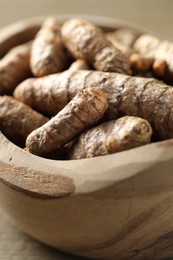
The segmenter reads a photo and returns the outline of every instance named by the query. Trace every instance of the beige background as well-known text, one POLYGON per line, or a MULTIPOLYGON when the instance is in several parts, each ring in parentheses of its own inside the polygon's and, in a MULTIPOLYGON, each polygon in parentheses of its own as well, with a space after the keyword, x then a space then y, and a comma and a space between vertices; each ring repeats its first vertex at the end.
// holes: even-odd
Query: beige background
POLYGON ((160 33, 168 37, 173 39, 173 0, 106 0, 41 0, 0 0, 0 25, 1 27, 7 24, 22 18, 30 17, 39 15, 62 14, 71 14, 69 13, 78 14, 85 14, 106 16, 110 17, 123 19, 132 22, 148 29, 157 33, 160 33))
MULTIPOLYGON (((173 0, 97 0, 41 0, 0 0, 0 27, 21 19, 35 16, 55 14, 79 14, 104 16, 126 20, 152 31, 161 34, 166 37, 173 40, 173 0)), ((0 214, 0 260, 24 260, 22 259, 30 260, 44 260, 63 259, 61 260, 70 259, 78 259, 75 257, 67 257, 60 253, 43 245, 40 244, 18 230, 1 211, 0 214)))

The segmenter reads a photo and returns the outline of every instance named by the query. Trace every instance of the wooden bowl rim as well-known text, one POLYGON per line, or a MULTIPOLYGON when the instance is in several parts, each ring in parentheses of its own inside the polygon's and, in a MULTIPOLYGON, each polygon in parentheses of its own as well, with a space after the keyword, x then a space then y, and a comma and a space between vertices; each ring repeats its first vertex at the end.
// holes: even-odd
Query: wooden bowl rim
MULTIPOLYGON (((7 185, 13 189, 27 195, 41 199, 60 198, 72 195, 94 192, 132 177, 136 174, 142 174, 142 170, 145 170, 158 162, 158 160, 168 160, 173 159, 173 154, 170 156, 170 151, 173 147, 173 139, 150 144, 141 147, 118 153, 94 158, 71 161, 58 161, 46 159, 27 153, 12 143, 0 132, 0 181, 7 185), (133 170, 130 169, 131 166, 133 170)), ((16 34, 17 34, 29 26, 39 25, 47 17, 37 17, 19 21, 0 30, 1 39, 0 44, 16 34)), ((128 22, 114 19, 112 18, 74 15, 57 15, 62 22, 63 20, 74 17, 79 17, 87 19, 101 26, 112 28, 119 26, 126 26, 136 28, 142 31, 142 29, 128 22)))

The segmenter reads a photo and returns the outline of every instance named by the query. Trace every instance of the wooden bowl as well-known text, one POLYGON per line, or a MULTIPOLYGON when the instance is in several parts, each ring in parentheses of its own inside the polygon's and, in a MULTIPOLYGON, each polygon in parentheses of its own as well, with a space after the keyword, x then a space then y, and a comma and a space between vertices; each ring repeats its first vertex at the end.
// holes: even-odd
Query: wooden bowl
MULTIPOLYGON (((35 156, 24 151, 12 143, 0 133, 0 206, 15 222, 18 227, 40 241, 68 253, 95 259, 164 259, 168 257, 173 257, 173 247, 172 242, 173 224, 173 140, 164 141, 147 145, 127 151, 107 156, 71 161, 54 161, 35 156)), ((23 21, 0 30, 0 55, 2 56, 13 46, 32 38, 39 28, 42 18, 23 21)), ((101 19, 96 23, 110 29, 120 23, 101 19)))

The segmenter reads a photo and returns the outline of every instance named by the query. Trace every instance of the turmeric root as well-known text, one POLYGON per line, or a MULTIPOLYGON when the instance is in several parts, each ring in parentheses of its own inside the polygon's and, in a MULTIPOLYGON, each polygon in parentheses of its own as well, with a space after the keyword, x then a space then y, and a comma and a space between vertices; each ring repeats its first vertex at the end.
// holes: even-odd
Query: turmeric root
POLYGON ((62 37, 63 41, 67 48, 73 56, 77 59, 81 59, 85 60, 88 64, 93 66, 96 70, 117 72, 125 74, 130 74, 130 69, 127 58, 122 54, 120 50, 113 46, 106 38, 103 32, 98 28, 92 24, 84 20, 80 19, 72 19, 65 22, 61 29, 62 37))
POLYGON ((25 141, 26 137, 34 130, 47 122, 48 120, 47 118, 35 111, 26 105, 8 96, 1 96, 0 99, 0 130, 11 140, 15 140, 13 139, 19 138, 25 141))
POLYGON ((149 71, 152 67, 153 63, 153 59, 149 57, 141 55, 141 54, 134 53, 129 56, 129 62, 132 68, 135 72, 145 72, 149 71))
POLYGON ((110 73, 95 71, 67 71, 56 75, 51 75, 41 79, 37 79, 27 80, 17 87, 14 94, 16 98, 31 105, 40 109, 40 111, 44 107, 49 110, 49 106, 53 106, 55 110, 62 109, 62 104, 66 104, 81 90, 88 87, 93 87, 100 88, 107 93, 108 105, 107 115, 112 119, 116 119, 123 115, 139 116, 149 121, 154 131, 154 134, 159 138, 164 139, 173 138, 173 88, 163 83, 152 78, 133 77, 116 73, 110 73))
POLYGON ((173 43, 172 43, 168 41, 162 40, 154 36, 145 34, 138 38, 134 45, 134 47, 140 54, 149 56, 155 60, 160 60, 165 61, 165 62, 167 65, 167 69, 165 69, 164 73, 163 78, 170 80, 173 82, 173 43))
POLYGON ((30 152, 37 155, 47 153, 56 150, 74 138, 78 134, 83 130, 93 124, 102 117, 104 113, 107 108, 107 101, 106 94, 102 90, 93 88, 91 89, 89 88, 80 92, 79 92, 69 104, 47 123, 41 127, 35 130, 28 136, 26 141, 26 145, 30 152))
POLYGON ((144 145, 150 143, 152 133, 152 129, 147 121, 138 117, 126 116, 116 120, 109 121, 97 126, 85 131, 78 137, 76 141, 73 145, 69 155, 69 159, 76 159, 89 158, 98 156, 105 155, 127 150, 144 145))
POLYGON ((34 78, 30 78, 22 82, 17 88, 14 92, 14 97, 18 100, 26 104, 36 110, 43 113, 50 115, 50 116, 55 115, 70 101, 68 97, 68 93, 64 94, 67 90, 68 80, 69 77, 66 76, 66 74, 69 75, 73 73, 73 71, 68 70, 66 73, 66 71, 62 73, 58 74, 54 74, 40 78, 36 79, 34 78))
POLYGON ((30 67, 29 63, 30 55, 30 49, 31 43, 25 43, 27 44, 20 45, 10 50, 0 61, 0 95, 5 94, 11 94, 17 85, 31 75, 30 67))
POLYGON ((89 70, 90 68, 88 64, 83 60, 77 59, 79 60, 74 61, 69 68, 69 70, 73 71, 80 70, 89 70))
POLYGON ((64 48, 61 40, 60 29, 60 22, 55 18, 48 18, 43 24, 34 41, 31 50, 31 69, 34 75, 38 77, 39 77, 51 74, 62 71, 65 67, 67 61, 67 57, 66 57, 64 48))
POLYGON ((153 71, 157 77, 158 76, 159 78, 163 78, 167 69, 167 65, 165 61, 163 60, 158 59, 154 61, 152 67, 153 71))
POLYGON ((152 70, 148 70, 150 71, 142 72, 137 72, 133 75, 136 77, 152 78, 154 78, 155 75, 154 74, 152 70))
MULTIPOLYGON (((75 142, 75 139, 73 139, 73 140, 69 142, 59 149, 56 150, 48 153, 46 153, 42 155, 40 155, 44 158, 54 160, 68 160, 68 156, 73 143, 75 142)), ((25 149, 27 150, 26 147, 25 149)))
POLYGON ((128 28, 122 28, 115 30, 116 31, 106 33, 106 36, 109 41, 116 47, 120 49, 124 54, 129 55, 133 50, 133 45, 134 43, 140 35, 141 33, 138 31, 134 29, 128 28))

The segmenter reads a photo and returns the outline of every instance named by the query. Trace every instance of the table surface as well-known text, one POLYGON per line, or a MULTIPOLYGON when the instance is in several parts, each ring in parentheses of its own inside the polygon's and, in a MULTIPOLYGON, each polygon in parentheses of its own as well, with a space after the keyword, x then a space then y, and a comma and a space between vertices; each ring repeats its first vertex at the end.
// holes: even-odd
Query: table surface
MULTIPOLYGON (((0 27, 21 19, 29 17, 41 15, 60 14, 66 13, 67 14, 73 14, 75 13, 87 15, 97 15, 123 19, 131 22, 139 26, 147 28, 151 31, 165 35, 168 39, 173 39, 173 34, 172 30, 173 18, 172 12, 173 8, 173 1, 167 0, 161 1, 163 0, 144 1, 132 0, 130 2, 125 0, 81 0, 74 0, 72 5, 69 4, 69 0, 58 1, 54 0, 32 0, 28 1, 18 0, 0 0, 0 27), (128 8, 126 7, 128 2, 128 8)), ((13 224, 3 212, 0 212, 0 260, 24 260, 22 259, 30 260, 70 260, 79 259, 79 258, 66 255, 39 243, 22 232, 13 224)))

